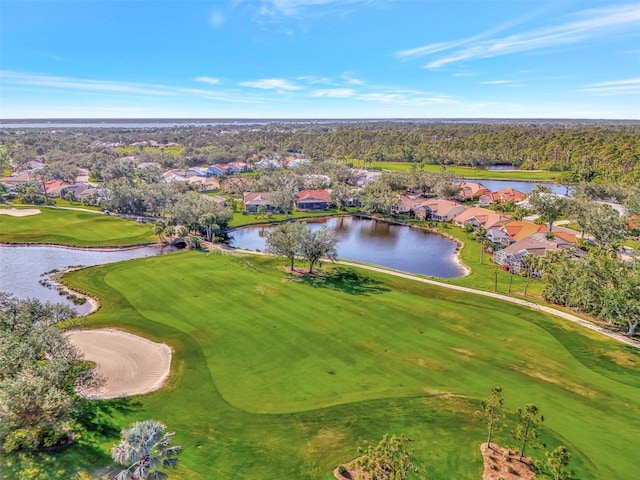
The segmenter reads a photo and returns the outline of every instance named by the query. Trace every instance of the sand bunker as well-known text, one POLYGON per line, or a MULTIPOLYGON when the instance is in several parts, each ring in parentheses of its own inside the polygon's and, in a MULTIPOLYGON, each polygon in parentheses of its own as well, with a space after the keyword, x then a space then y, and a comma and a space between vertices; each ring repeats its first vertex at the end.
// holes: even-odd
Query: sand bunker
POLYGON ((0 208, 0 214, 2 214, 17 217, 21 217, 35 215, 42 213, 39 209, 27 209, 5 208, 0 208))
POLYGON ((85 359, 96 363, 96 373, 106 380, 105 384, 100 387, 86 390, 78 393, 87 398, 98 399, 109 399, 127 396, 138 395, 151 392, 160 388, 168 377, 170 371, 171 355, 171 349, 166 345, 153 342, 144 338, 115 329, 99 329, 97 330, 76 330, 66 333, 70 343, 77 347, 84 355, 85 359))

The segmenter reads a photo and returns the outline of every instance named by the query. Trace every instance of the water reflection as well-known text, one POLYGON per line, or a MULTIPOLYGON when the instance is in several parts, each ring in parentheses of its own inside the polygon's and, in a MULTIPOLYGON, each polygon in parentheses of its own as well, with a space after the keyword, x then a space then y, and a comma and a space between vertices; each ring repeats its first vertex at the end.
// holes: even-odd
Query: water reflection
MULTIPOLYGON (((337 248, 339 258, 361 261, 412 273, 417 273, 444 278, 460 277, 465 272, 456 261, 456 243, 440 235, 402 225, 395 225, 376 220, 353 217, 335 217, 321 220, 315 219, 307 224, 314 230, 325 226, 335 232, 339 240, 337 248)), ((243 249, 264 251, 266 244, 266 234, 276 227, 272 226, 260 226, 235 229, 231 236, 231 245, 243 249)))
MULTIPOLYGON (((161 247, 153 246, 130 249, 122 249, 107 251, 88 249, 83 250, 51 246, 0 246, 0 291, 4 291, 20 298, 35 297, 44 302, 61 302, 74 307, 72 301, 58 294, 57 290, 42 285, 38 282, 43 279, 42 275, 55 269, 60 270, 73 266, 90 266, 111 263, 165 253, 176 250, 172 247, 161 247)), ((90 306, 86 304, 75 307, 80 314, 85 313, 89 310, 90 306)))

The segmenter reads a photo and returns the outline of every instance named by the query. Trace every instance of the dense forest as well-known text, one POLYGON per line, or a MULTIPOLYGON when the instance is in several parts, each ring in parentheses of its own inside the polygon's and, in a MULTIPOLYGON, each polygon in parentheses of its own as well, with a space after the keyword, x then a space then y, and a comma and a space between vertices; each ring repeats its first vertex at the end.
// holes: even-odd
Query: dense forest
POLYGON ((478 166, 496 164, 508 164, 524 169, 542 169, 566 172, 574 181, 640 183, 640 124, 630 123, 510 122, 498 123, 412 122, 371 121, 359 123, 309 124, 274 122, 270 124, 198 126, 151 128, 117 128, 1 129, 0 166, 19 165, 30 160, 61 161, 87 167, 123 156, 134 155, 142 161, 157 161, 164 167, 186 166, 237 161, 254 161, 264 157, 288 154, 295 154, 315 160, 331 159, 349 163, 364 165, 382 161, 403 161, 432 164, 478 166), (145 146, 138 143, 154 141, 159 145, 145 146))

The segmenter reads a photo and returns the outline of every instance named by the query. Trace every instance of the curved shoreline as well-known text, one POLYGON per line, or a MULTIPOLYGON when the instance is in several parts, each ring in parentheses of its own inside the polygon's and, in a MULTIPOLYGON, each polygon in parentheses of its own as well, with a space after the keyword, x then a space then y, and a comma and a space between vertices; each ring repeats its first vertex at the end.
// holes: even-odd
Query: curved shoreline
POLYGON ((111 246, 102 246, 98 245, 94 246, 80 246, 68 244, 64 244, 44 242, 12 242, 0 241, 0 246, 15 247, 52 247, 63 248, 73 250, 102 251, 108 252, 115 251, 123 251, 156 246, 163 247, 168 246, 157 242, 146 243, 118 246, 117 245, 111 246))

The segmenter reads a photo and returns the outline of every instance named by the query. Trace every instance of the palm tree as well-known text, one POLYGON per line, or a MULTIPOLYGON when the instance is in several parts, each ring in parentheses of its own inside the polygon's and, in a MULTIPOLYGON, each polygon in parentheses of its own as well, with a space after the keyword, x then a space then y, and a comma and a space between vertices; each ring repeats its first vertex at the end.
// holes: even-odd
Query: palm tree
POLYGON ((121 431, 121 442, 112 448, 111 457, 116 462, 127 467, 116 475, 116 480, 130 480, 163 479, 168 475, 159 468, 174 468, 177 464, 177 454, 181 451, 181 446, 172 446, 173 432, 164 433, 165 425, 158 421, 152 420, 148 420, 140 422, 135 422, 130 428, 121 431))
POLYGON ((481 226, 479 226, 476 231, 476 240, 481 244, 480 257, 480 264, 484 263, 483 262, 483 254, 487 246, 489 240, 487 236, 487 230, 481 226))

